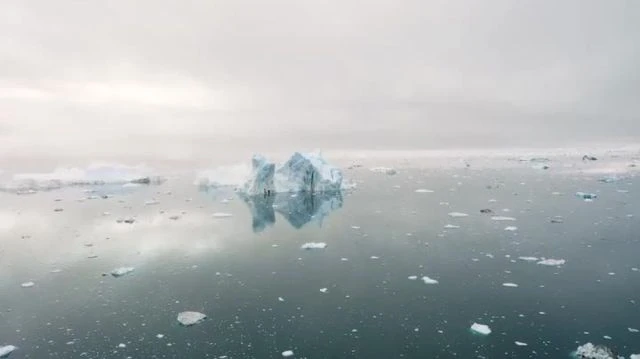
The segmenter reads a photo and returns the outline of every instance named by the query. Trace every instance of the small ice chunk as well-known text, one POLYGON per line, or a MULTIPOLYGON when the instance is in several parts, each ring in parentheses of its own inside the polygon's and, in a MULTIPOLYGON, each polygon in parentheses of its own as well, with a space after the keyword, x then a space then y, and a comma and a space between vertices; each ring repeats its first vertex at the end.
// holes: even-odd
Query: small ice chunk
POLYGON ((616 357, 612 351, 608 348, 604 346, 600 345, 594 345, 590 342, 578 347, 575 353, 576 358, 591 359, 615 359, 616 357))
POLYGON ((539 258, 530 256, 520 256, 522 257, 517 257, 521 260, 530 262, 539 261, 539 258))
POLYGON ((502 285, 505 287, 517 288, 518 286, 518 284, 514 283, 503 283, 502 285))
POLYGON ((439 282, 438 281, 427 276, 423 276, 422 279, 422 281, 426 284, 432 285, 433 284, 439 284, 439 282))
POLYGON ((154 199, 155 200, 150 200, 145 202, 145 206, 148 206, 155 205, 159 204, 159 201, 158 201, 154 199))
POLYGON ((634 267, 632 268, 631 269, 631 270, 636 272, 640 271, 638 268, 634 267))
POLYGON ((523 346, 528 346, 528 344, 523 342, 515 341, 515 345, 518 346, 525 347, 523 346))
POLYGON ((328 291, 328 289, 326 288, 322 288, 321 287, 320 292, 325 293, 329 292, 328 291))
POLYGON ((156 338, 161 339, 165 338, 164 337, 164 334, 158 334, 157 333, 156 338))
POLYGON ((5 358, 9 356, 10 354, 16 350, 18 348, 12 345, 7 345, 5 346, 0 346, 0 358, 5 358))
POLYGON ((418 277, 414 275, 410 276, 407 278, 410 280, 417 280, 418 277))
POLYGON ((632 354, 631 356, 630 354, 630 359, 640 359, 640 354, 632 354))
POLYGON ((640 330, 633 328, 628 328, 628 331, 632 333, 640 333, 640 330))
POLYGON ((379 256, 371 256, 370 259, 375 260, 379 259, 379 256))
POLYGON ((30 281, 31 282, 25 282, 21 284, 21 287, 26 288, 30 288, 35 286, 35 283, 30 281))
POLYGON ((544 259, 536 263, 540 265, 551 266, 560 266, 565 264, 566 262, 566 260, 562 259, 544 259))
POLYGON ((458 229, 461 227, 456 225, 450 224, 448 224, 443 227, 446 229, 458 229))
POLYGON ((370 168, 370 170, 371 172, 387 174, 388 175, 393 175, 397 174, 397 171, 395 169, 386 167, 373 167, 375 168, 370 168))
POLYGON ((350 227, 355 230, 358 230, 362 227, 358 226, 354 226, 356 225, 350 227))
POLYGON ((118 348, 126 348, 126 344, 122 343, 121 342, 118 346, 118 348))
POLYGON ((451 212, 447 214, 450 215, 448 216, 455 218, 468 217, 468 214, 460 212, 451 212))
POLYGON ((425 189, 418 189, 414 191, 417 193, 434 193, 434 191, 433 190, 425 189))
POLYGON ((512 217, 502 216, 494 216, 490 218, 494 221, 516 221, 516 218, 512 217))
POLYGON ((204 314, 199 312, 190 311, 186 311, 178 314, 177 319, 180 324, 184 326, 190 326, 195 325, 200 323, 208 317, 204 314))
POLYGON ((597 194, 591 193, 582 192, 578 192, 577 191, 576 196, 584 200, 593 200, 597 198, 598 197, 597 194))
POLYGON ((301 247, 301 249, 309 250, 314 249, 325 249, 327 246, 328 245, 324 242, 310 242, 303 244, 301 247))
POLYGON ((517 231, 518 229, 518 227, 516 226, 508 226, 503 229, 506 231, 517 231))
POLYGON ((281 302, 285 302, 285 299, 281 297, 278 297, 278 301, 281 302))
POLYGON ((472 332, 482 335, 488 335, 492 332, 489 326, 483 324, 473 323, 473 324, 470 329, 471 329, 472 332))
POLYGON ((285 357, 292 357, 294 354, 294 352, 290 350, 289 350, 282 352, 282 356, 285 357))
POLYGON ((213 213, 212 217, 217 218, 229 218, 233 216, 233 215, 229 213, 217 212, 215 213, 213 213))
POLYGON ((114 269, 110 272, 112 276, 117 278, 120 277, 124 276, 133 272, 136 269, 133 267, 121 267, 114 269))

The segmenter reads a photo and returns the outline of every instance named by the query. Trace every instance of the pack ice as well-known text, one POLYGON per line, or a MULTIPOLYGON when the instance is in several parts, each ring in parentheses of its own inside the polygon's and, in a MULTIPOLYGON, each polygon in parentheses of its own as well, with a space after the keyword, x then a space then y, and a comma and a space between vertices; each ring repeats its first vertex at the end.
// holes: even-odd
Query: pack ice
POLYGON ((252 160, 252 174, 242 189, 244 193, 250 196, 255 195, 262 195, 267 191, 274 193, 327 192, 337 192, 342 189, 343 181, 343 174, 338 168, 327 163, 318 152, 305 154, 296 152, 284 164, 277 166, 260 155, 255 155, 252 160))

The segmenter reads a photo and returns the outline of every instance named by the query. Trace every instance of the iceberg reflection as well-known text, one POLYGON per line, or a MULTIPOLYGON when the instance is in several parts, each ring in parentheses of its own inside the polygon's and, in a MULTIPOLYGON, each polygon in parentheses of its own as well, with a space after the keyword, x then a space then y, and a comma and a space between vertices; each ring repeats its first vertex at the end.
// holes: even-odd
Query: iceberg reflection
POLYGON ((342 207, 343 203, 343 198, 341 192, 327 193, 318 193, 314 194, 305 192, 295 194, 281 193, 270 196, 242 196, 249 207, 253 218, 252 225, 254 232, 262 232, 267 228, 274 225, 276 221, 275 216, 276 211, 285 218, 294 228, 299 229, 308 223, 314 221, 320 226, 326 217, 332 212, 342 207))

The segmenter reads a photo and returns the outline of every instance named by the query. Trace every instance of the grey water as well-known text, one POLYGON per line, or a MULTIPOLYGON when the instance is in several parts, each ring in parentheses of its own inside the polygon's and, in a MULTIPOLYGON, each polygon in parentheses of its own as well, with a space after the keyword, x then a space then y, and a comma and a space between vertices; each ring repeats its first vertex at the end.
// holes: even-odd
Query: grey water
POLYGON ((337 195, 328 194, 243 198, 230 189, 198 188, 188 179, 170 181, 158 186, 123 187, 74 187, 26 195, 0 193, 0 343, 18 346, 11 358, 279 358, 289 349, 299 358, 565 358, 582 343, 604 344, 625 355, 640 352, 640 334, 628 330, 640 327, 640 255, 639 186, 632 179, 603 184, 589 176, 551 173, 529 169, 490 170, 404 170, 393 177, 360 169, 347 174, 358 181, 358 189, 337 195), (206 313, 208 319, 192 327, 182 327, 175 318, 182 310, 206 313), (565 259, 563 266, 545 266, 518 257, 565 259), (493 333, 484 337, 470 331, 473 322, 488 325, 493 333), (135 271, 118 279, 108 274, 112 269, 124 266, 135 267, 135 271), (596 192, 599 198, 589 203, 575 196, 576 191, 596 192), (306 242, 327 242, 326 249, 301 250, 306 242), (514 217, 516 221, 495 221, 494 216, 514 217), (422 275, 437 280, 438 284, 424 284, 422 275), (451 212, 467 213, 468 217, 450 217, 451 212), (22 283, 33 281, 35 286, 23 289, 22 283), (134 223, 117 223, 126 218, 135 218, 134 223), (551 223, 555 216, 562 216, 562 223, 551 223), (505 231, 506 226, 517 226, 517 231, 505 231), (434 192, 417 193, 418 188, 434 192))

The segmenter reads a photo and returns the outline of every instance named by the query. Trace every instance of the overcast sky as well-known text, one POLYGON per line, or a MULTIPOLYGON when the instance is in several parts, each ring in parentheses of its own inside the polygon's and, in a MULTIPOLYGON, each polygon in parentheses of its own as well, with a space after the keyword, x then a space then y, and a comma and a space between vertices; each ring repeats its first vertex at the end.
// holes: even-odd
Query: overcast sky
POLYGON ((227 0, 93 0, 1 0, 0 5, 0 154, 4 158, 30 157, 55 158, 185 158, 220 157, 279 149, 429 149, 469 147, 556 146, 582 142, 631 142, 640 140, 640 0, 459 0, 227 0))

